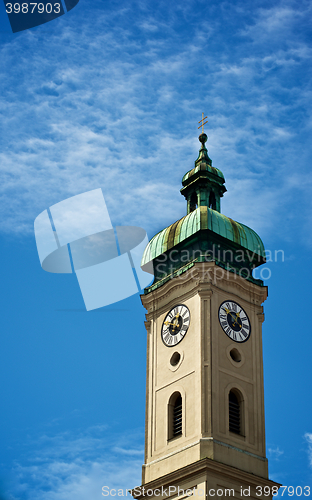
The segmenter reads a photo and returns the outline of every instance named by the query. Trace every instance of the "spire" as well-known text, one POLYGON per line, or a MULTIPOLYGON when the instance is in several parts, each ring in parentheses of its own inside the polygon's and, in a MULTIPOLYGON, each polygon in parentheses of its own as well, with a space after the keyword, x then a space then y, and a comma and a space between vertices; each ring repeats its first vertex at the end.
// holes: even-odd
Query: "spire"
POLYGON ((199 151, 199 155, 196 161, 195 160, 195 164, 196 166, 197 162, 203 161, 205 162, 206 161, 211 167, 212 165, 212 161, 209 156, 208 153, 208 151, 205 145, 208 139, 208 137, 205 133, 201 133, 198 138, 202 145, 199 151))
POLYGON ((205 144, 207 141, 208 137, 204 132, 204 125, 208 123, 208 119, 206 122, 203 120, 206 120, 208 116, 204 117, 204 113, 202 113, 202 118, 203 119, 198 122, 200 125, 198 129, 202 128, 202 132, 199 136, 199 141, 201 142, 202 146, 200 149, 199 154, 197 161, 200 159, 204 159, 204 160, 208 161, 209 165, 212 165, 211 159, 209 158, 207 148, 206 150, 205 144))
POLYGON ((225 181, 222 172, 218 169, 212 166, 212 162, 208 154, 208 151, 205 145, 208 138, 204 131, 204 125, 209 122, 203 122, 207 117, 204 118, 204 113, 201 113, 203 117, 198 128, 202 128, 202 132, 199 136, 199 140, 201 144, 198 157, 195 162, 195 167, 184 175, 182 182, 183 187, 180 194, 184 195, 187 201, 187 214, 188 214, 200 206, 206 206, 216 211, 220 212, 220 199, 226 190, 224 185, 225 181))

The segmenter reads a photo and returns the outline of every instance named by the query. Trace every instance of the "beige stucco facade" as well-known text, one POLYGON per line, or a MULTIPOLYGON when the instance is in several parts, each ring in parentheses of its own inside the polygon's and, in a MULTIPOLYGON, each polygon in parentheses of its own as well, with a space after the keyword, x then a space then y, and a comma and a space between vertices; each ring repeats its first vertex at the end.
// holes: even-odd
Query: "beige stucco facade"
MULTIPOLYGON (((255 284, 210 262, 197 263, 186 272, 168 281, 154 291, 142 296, 142 303, 146 309, 147 349, 146 429, 145 440, 145 461, 143 467, 142 484, 150 484, 169 474, 174 474, 206 459, 208 464, 213 464, 239 471, 247 476, 254 475, 267 483, 268 471, 265 449, 265 434, 262 349, 262 323, 264 318, 262 304, 267 296, 267 288, 255 284), (251 326, 250 338, 241 344, 233 341, 223 332, 218 319, 218 308, 225 299, 235 301, 247 312, 251 326), (167 347, 161 339, 161 327, 167 312, 178 304, 185 304, 190 312, 190 325, 184 339, 174 347, 167 347), (171 396, 177 390, 182 396, 182 435, 169 440, 168 403, 171 396), (229 431, 228 418, 228 398, 230 389, 237 389, 243 397, 241 421, 242 427, 240 435, 229 431), (169 361, 176 351, 180 354, 180 362, 173 367, 169 361), (234 350, 240 361, 235 361, 230 354, 234 350)), ((198 487, 198 481, 203 481, 207 488, 207 468, 195 479, 189 479, 198 487)), ((218 477, 210 474, 210 481, 218 483, 218 477)))

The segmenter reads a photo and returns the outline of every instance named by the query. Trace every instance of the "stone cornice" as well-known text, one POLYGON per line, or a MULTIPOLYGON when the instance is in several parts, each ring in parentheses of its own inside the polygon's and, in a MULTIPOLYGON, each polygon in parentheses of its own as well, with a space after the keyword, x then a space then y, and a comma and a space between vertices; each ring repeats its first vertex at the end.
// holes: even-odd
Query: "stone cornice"
MULTIPOLYGON (((221 463, 208 458, 204 458, 187 466, 183 467, 176 471, 170 473, 147 483, 142 486, 136 488, 136 490, 142 491, 144 486, 145 490, 154 490, 162 487, 167 488, 170 486, 176 485, 180 481, 186 481, 197 476, 201 476, 204 474, 212 474, 228 480, 229 482, 241 483, 241 485, 249 485, 253 487, 260 486, 268 486, 272 489, 272 486, 280 486, 280 484, 270 480, 270 479, 261 477, 221 463)), ((136 494, 132 489, 132 496, 137 499, 144 498, 144 494, 136 494)))
POLYGON ((170 296, 172 296, 173 306, 176 301, 176 291, 181 289, 181 302, 197 293, 202 296, 210 297, 215 289, 223 290, 222 283, 225 281, 233 289, 233 293, 237 292, 237 295, 260 307, 267 297, 267 287, 257 285, 241 277, 234 273, 222 269, 213 262, 197 262, 187 271, 171 279, 158 288, 145 295, 141 295, 143 306, 148 310, 147 319, 151 319, 150 314, 157 310, 170 307, 170 296))

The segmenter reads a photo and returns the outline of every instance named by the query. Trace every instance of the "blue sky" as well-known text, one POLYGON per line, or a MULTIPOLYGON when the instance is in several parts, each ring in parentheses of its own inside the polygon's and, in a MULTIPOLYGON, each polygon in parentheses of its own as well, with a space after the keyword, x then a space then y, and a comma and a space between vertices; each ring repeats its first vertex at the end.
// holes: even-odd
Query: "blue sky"
POLYGON ((271 478, 286 485, 312 485, 311 358, 312 343, 310 326, 312 225, 311 56, 311 3, 307 1, 253 1, 112 2, 82 0, 71 12, 50 23, 18 34, 0 33, 0 126, 2 297, 0 367, 1 392, 0 433, 0 481, 4 500, 81 500, 101 498, 101 486, 129 488, 139 484, 144 442, 145 348, 144 311, 138 295, 102 309, 86 312, 75 276, 45 273, 40 267, 33 232, 34 218, 48 207, 71 196, 101 187, 114 225, 136 225, 145 229, 150 236, 186 214, 186 204, 179 191, 183 174, 192 167, 199 148, 197 125, 203 111, 208 115, 208 149, 214 165, 223 171, 228 191, 222 201, 222 213, 257 230, 269 251, 284 250, 285 260, 266 264, 271 273, 263 334, 267 448, 271 478))

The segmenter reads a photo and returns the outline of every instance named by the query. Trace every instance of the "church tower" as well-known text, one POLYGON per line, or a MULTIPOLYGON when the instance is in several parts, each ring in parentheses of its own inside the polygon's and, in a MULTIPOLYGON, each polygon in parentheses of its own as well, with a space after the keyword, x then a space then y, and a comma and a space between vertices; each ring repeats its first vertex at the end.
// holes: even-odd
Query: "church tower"
POLYGON ((252 270, 265 262, 265 251, 261 239, 252 229, 221 214, 220 202, 225 190, 223 173, 213 166, 206 147, 207 136, 203 131, 199 137, 201 147, 194 167, 183 176, 181 192, 187 203, 187 215, 153 237, 143 254, 142 268, 153 264, 155 280, 153 284, 145 289, 142 302, 146 309, 147 349, 147 374, 145 452, 141 486, 132 491, 136 499, 159 496, 179 499, 188 496, 225 496, 261 498, 270 498, 279 485, 269 480, 265 446, 265 435, 262 342, 263 303, 267 297, 267 286, 252 276, 252 270))

